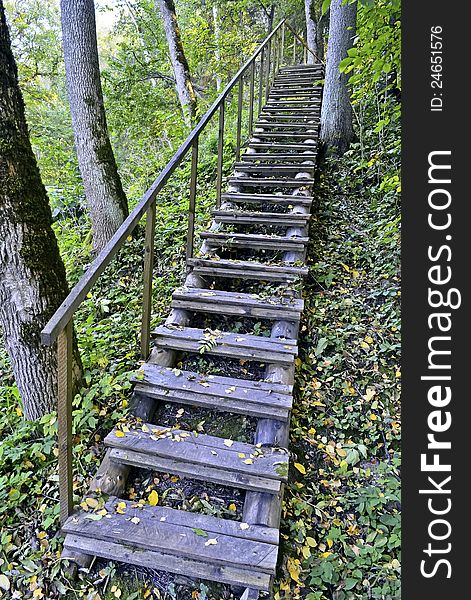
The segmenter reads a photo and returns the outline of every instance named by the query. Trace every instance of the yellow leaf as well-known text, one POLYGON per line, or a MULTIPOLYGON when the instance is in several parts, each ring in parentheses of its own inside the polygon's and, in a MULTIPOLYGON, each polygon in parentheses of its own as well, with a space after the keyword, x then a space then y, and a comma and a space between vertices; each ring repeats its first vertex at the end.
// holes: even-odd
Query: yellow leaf
POLYGON ((301 569, 300 565, 300 561, 298 559, 288 558, 287 567, 289 573, 291 577, 291 579, 299 583, 300 582, 299 578, 299 574, 301 569))
POLYGON ((88 506, 92 508, 96 508, 98 505, 98 501, 94 498, 89 498, 91 497, 85 499, 85 501, 88 506))
POLYGON ((309 546, 313 548, 317 546, 317 543, 314 538, 308 536, 307 538, 306 536, 306 542, 309 546))
POLYGON ((306 470, 304 466, 302 464, 298 463, 294 463, 294 466, 298 471, 304 475, 305 473, 306 475, 306 470))
POLYGON ((234 503, 230 503, 228 508, 229 510, 235 512, 237 508, 235 504, 234 503))
POLYGON ((158 502, 159 498, 158 493, 154 490, 149 494, 148 499, 148 503, 152 506, 156 506, 158 502))
POLYGON ((250 459, 247 459, 243 460, 244 463, 248 465, 249 465, 253 464, 253 460, 249 458, 250 459))
POLYGON ((246 455, 243 453, 238 453, 238 457, 241 458, 245 458, 246 455))
POLYGON ((334 553, 328 551, 327 552, 323 552, 320 556, 322 558, 326 558, 334 553))
POLYGON ((366 342, 369 344, 373 344, 374 342, 373 338, 371 336, 367 336, 363 339, 365 339, 365 343, 366 342))
POLYGON ((307 559, 311 556, 311 552, 309 548, 309 546, 304 546, 301 551, 305 559, 307 559))
POLYGON ((370 414, 369 418, 371 418, 369 419, 373 421, 377 420, 377 416, 373 413, 371 414, 370 414))
POLYGON ((149 433, 150 431, 149 427, 148 426, 144 424, 143 426, 142 424, 142 431, 145 433, 149 433))
POLYGON ((121 438, 125 436, 124 432, 117 430, 115 433, 116 437, 121 438))
POLYGON ((327 540, 327 544, 329 549, 332 548, 333 542, 333 540, 329 538, 327 540))

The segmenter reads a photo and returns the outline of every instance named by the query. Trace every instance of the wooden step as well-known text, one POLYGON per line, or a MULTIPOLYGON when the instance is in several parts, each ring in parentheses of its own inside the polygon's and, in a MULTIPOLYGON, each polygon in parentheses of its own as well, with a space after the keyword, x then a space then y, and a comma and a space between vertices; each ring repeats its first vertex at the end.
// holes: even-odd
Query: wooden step
POLYGON ((264 298, 256 294, 233 292, 218 290, 210 290, 202 288, 180 287, 173 292, 171 307, 192 311, 231 316, 249 317, 260 319, 270 319, 292 321, 299 321, 303 306, 303 300, 290 297, 276 297, 264 298))
POLYGON ((308 241, 307 237, 294 237, 272 236, 260 234, 224 233, 214 232, 202 232, 200 235, 202 239, 205 239, 210 246, 223 246, 227 248, 263 249, 275 251, 282 251, 303 252, 308 241))
POLYGON ((280 175, 282 176, 295 174, 303 172, 313 173, 316 167, 310 160, 302 163, 288 164, 278 164, 276 163, 268 165, 262 164, 264 165, 242 162, 234 164, 234 171, 246 173, 257 173, 266 174, 271 177, 280 175))
POLYGON ((306 129, 310 130, 317 131, 319 125, 319 121, 317 118, 316 121, 312 123, 292 123, 294 122, 286 123, 275 122, 268 120, 260 120, 255 124, 254 129, 253 135, 255 135, 258 128, 269 129, 286 129, 295 131, 301 129, 306 129))
POLYGON ((300 123, 311 124, 317 125, 320 120, 320 116, 318 115, 311 116, 310 114, 301 114, 297 116, 292 114, 266 113, 262 111, 259 115, 259 122, 276 122, 291 123, 296 126, 300 123))
MULTIPOLYGON (((299 133, 290 131, 282 132, 271 132, 266 130, 262 131, 253 131, 252 136, 257 139, 280 139, 287 140, 291 139, 300 140, 313 140, 317 139, 318 135, 318 127, 312 132, 299 133)), ((248 143, 249 148, 251 145, 251 140, 248 143)))
POLYGON ((299 118, 306 116, 313 118, 318 118, 320 114, 320 105, 312 107, 305 108, 287 107, 273 107, 265 105, 264 110, 263 108, 264 113, 273 113, 276 115, 297 116, 299 118))
POLYGON ((242 185, 248 187, 257 187, 264 188, 268 187, 285 188, 299 188, 313 185, 314 180, 311 178, 287 179, 254 178, 242 177, 230 177, 226 180, 231 184, 242 185))
POLYGON ((201 354, 203 348, 205 354, 220 356, 225 356, 231 358, 291 365, 297 353, 297 344, 295 340, 275 339, 247 334, 239 334, 186 327, 182 328, 162 326, 155 329, 152 334, 159 348, 171 349, 201 354))
POLYGON ((275 572, 278 546, 278 529, 254 525, 241 527, 240 522, 158 506, 152 506, 111 497, 105 504, 106 518, 95 520, 91 518, 96 512, 80 512, 69 517, 63 527, 66 536, 64 544, 66 556, 71 550, 108 559, 197 578, 207 579, 264 590, 268 590, 275 572), (208 540, 216 540, 216 543, 207 544, 208 540))
POLYGON ((253 211, 241 211, 233 210, 229 211, 223 210, 212 210, 213 220, 219 223, 244 224, 250 225, 255 224, 261 224, 269 226, 302 227, 306 225, 310 215, 308 214, 267 212, 253 211))
POLYGON ((258 447, 252 444, 238 442, 204 434, 184 431, 178 427, 170 428, 148 423, 126 427, 126 431, 115 429, 107 435, 104 441, 106 446, 111 448, 110 457, 112 461, 142 468, 242 489, 277 494, 281 488, 281 483, 287 480, 289 454, 284 449, 268 447, 258 447))
POLYGON ((274 162, 281 161, 304 161, 308 160, 315 161, 317 160, 317 154, 309 151, 304 152, 306 153, 293 154, 269 153, 244 153, 242 156, 243 161, 248 161, 252 162, 259 161, 270 161, 274 162))
POLYGON ((248 203, 252 204, 269 203, 267 204, 292 206, 297 205, 309 207, 313 200, 312 196, 289 194, 282 195, 274 194, 264 194, 233 192, 226 192, 222 194, 222 200, 244 204, 248 203))
POLYGON ((313 141, 301 143, 296 144, 296 143, 289 144, 277 142, 270 143, 264 142, 259 142, 251 141, 247 144, 249 148, 258 149, 268 149, 272 151, 279 150, 291 150, 295 151, 302 150, 312 150, 317 148, 317 142, 313 141))
POLYGON ((135 381, 134 392, 139 395, 154 398, 161 401, 180 404, 245 415, 257 418, 271 418, 285 422, 288 420, 292 404, 292 386, 258 381, 251 381, 229 377, 209 375, 205 376, 199 373, 162 367, 147 362, 143 367, 144 379, 135 381))
POLYGON ((243 261, 223 259, 213 259, 191 258, 187 260, 187 264, 193 268, 194 272, 202 276, 219 278, 248 279, 252 279, 262 281, 285 283, 291 283, 296 281, 301 277, 305 277, 308 273, 308 269, 304 267, 281 266, 255 262, 256 261, 243 261))

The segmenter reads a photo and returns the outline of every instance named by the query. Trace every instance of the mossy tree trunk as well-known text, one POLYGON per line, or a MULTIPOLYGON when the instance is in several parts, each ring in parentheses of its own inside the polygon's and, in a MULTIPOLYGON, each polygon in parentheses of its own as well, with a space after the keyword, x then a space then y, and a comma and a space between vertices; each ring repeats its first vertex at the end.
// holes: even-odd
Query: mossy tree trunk
POLYGON ((190 69, 185 54, 182 42, 176 14, 175 5, 173 0, 159 0, 160 8, 164 26, 170 58, 175 78, 176 91, 181 105, 184 119, 186 124, 190 126, 195 116, 196 108, 196 97, 190 76, 190 69))
POLYGON ((330 7, 330 21, 326 64, 325 83, 321 113, 321 131, 320 135, 324 153, 332 151, 342 154, 347 150, 349 145, 354 138, 352 118, 352 109, 348 84, 349 75, 340 73, 339 66, 340 62, 347 56, 347 52, 353 45, 356 29, 356 19, 357 7, 356 3, 350 4, 343 4, 343 0, 332 0, 330 7))
POLYGON ((64 55, 68 95, 72 117, 76 150, 88 208, 91 217, 93 236, 93 248, 96 253, 102 249, 128 215, 128 204, 118 172, 108 133, 100 75, 96 31, 94 0, 60 0, 64 55))
MULTIPOLYGON (((41 345, 40 332, 68 292, 65 270, 52 227, 52 217, 45 188, 42 183, 35 156, 30 143, 23 100, 18 84, 17 69, 12 52, 3 4, 0 0, 0 320, 5 342, 24 407, 24 414, 29 420, 37 419, 55 408, 57 380, 56 357, 56 348, 47 348, 41 345)), ((80 375, 80 361, 75 350, 75 377, 80 375)))

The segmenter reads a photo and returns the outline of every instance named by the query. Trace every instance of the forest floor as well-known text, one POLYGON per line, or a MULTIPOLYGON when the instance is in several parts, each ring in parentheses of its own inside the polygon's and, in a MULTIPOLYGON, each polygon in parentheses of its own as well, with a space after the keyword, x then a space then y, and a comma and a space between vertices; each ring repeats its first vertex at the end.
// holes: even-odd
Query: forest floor
MULTIPOLYGON (((400 430, 399 211, 396 188, 380 189, 374 168, 359 169, 358 147, 339 160, 330 160, 320 174, 310 236, 309 256, 310 274, 304 286, 305 309, 300 334, 301 353, 296 362, 297 394, 291 425, 291 471, 282 514, 280 561, 274 599, 339 600, 400 597, 400 526, 399 509, 400 430)), ((73 583, 66 578, 59 558, 62 539, 58 534, 56 419, 54 413, 37 423, 26 423, 5 353, 0 349, 0 598, 84 598, 88 600, 136 600, 147 598, 217 600, 233 598, 227 588, 98 561, 73 583)), ((81 497, 103 454, 102 439, 115 423, 127 415, 131 386, 129 372, 136 368, 141 276, 137 265, 141 260, 142 239, 138 233, 84 304, 75 321, 85 366, 85 384, 74 405, 74 457, 77 470, 75 493, 81 497)), ((183 277, 184 197, 175 202, 171 196, 162 200, 157 221, 154 325, 165 320, 171 294, 183 277)), ((158 491, 160 503, 232 518, 240 516, 244 495, 213 488, 206 492, 196 483, 148 474, 130 485, 126 493, 136 498, 158 491)), ((89 258, 83 245, 88 224, 64 222, 56 225, 71 282, 76 282, 89 258)), ((243 426, 250 433, 250 422, 243 426)))

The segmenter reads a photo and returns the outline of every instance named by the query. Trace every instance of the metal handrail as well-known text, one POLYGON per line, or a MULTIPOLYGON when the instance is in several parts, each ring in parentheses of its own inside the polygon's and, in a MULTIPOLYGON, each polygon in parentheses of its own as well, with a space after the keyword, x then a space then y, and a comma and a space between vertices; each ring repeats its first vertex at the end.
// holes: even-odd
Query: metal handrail
POLYGON ((232 78, 182 144, 124 222, 91 264, 80 280, 73 288, 41 332, 41 340, 44 345, 51 346, 57 341, 59 482, 61 523, 72 513, 73 496, 72 491, 72 377, 73 317, 76 311, 94 284, 124 244, 143 216, 147 214, 145 234, 143 299, 141 333, 141 355, 144 360, 149 354, 152 299, 152 277, 154 258, 154 243, 157 195, 191 150, 191 167, 186 258, 191 258, 193 253, 199 137, 218 110, 219 112, 218 149, 216 188, 216 206, 221 202, 225 103, 232 89, 239 83, 238 95, 236 149, 236 160, 240 159, 244 76, 248 75, 249 92, 248 125, 249 135, 252 131, 254 118, 254 103, 256 83, 256 61, 260 56, 258 114, 263 104, 264 89, 266 94, 279 66, 283 63, 287 29, 293 34, 294 60, 296 59, 296 40, 300 41, 305 48, 304 61, 308 50, 314 54, 284 18, 266 38, 263 42, 232 78))

